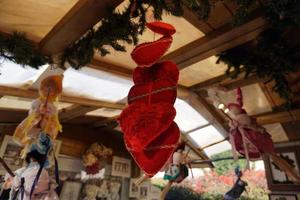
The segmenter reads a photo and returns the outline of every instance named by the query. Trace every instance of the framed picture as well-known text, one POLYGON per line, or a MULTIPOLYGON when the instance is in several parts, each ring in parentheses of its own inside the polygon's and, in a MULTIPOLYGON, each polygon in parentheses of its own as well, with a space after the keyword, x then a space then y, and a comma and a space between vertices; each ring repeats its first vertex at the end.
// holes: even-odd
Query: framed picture
POLYGON ((161 191, 158 187, 151 185, 150 190, 150 195, 148 196, 151 196, 147 199, 152 200, 160 200, 161 191))
MULTIPOLYGON (((20 155, 23 148, 12 140, 12 136, 8 135, 5 135, 5 136, 0 149, 0 157, 2 157, 5 162, 10 168, 13 172, 14 171, 22 167, 25 160, 21 159, 20 155)), ((0 164, 0 174, 2 175, 6 174, 6 170, 0 164)))
POLYGON ((64 182, 60 195, 60 200, 79 200, 80 193, 82 188, 82 184, 81 182, 77 182, 68 181, 64 182))
POLYGON ((150 191, 151 183, 148 181, 144 182, 139 186, 139 198, 137 199, 142 200, 148 200, 150 197, 150 191))
MULTIPOLYGON (((268 186, 271 191, 300 191, 300 184, 293 183, 288 177, 273 161, 269 156, 264 156, 264 161, 266 169, 266 174, 268 186)), ((300 166, 300 153, 299 146, 290 146, 286 147, 279 147, 275 149, 276 152, 292 166, 295 170, 299 172, 300 166)))
POLYGON ((296 194, 269 194, 269 200, 298 200, 298 198, 296 194))
POLYGON ((112 166, 112 173, 111 171, 112 176, 116 176, 130 178, 131 176, 131 160, 129 159, 119 157, 115 156, 113 157, 112 166))
POLYGON ((138 198, 139 196, 139 187, 140 186, 136 185, 136 181, 139 179, 130 179, 129 195, 130 198, 138 198))

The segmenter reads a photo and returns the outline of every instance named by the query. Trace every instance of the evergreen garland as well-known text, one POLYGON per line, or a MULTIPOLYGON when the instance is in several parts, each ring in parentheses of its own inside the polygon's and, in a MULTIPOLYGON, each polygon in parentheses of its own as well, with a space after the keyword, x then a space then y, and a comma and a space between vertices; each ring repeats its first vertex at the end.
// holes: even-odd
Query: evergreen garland
POLYGON ((270 27, 266 31, 262 32, 258 38, 257 38, 255 46, 249 50, 242 47, 237 47, 224 52, 218 55, 218 62, 223 62, 228 65, 227 74, 232 74, 233 79, 241 73, 246 73, 244 77, 248 77, 251 74, 255 74, 260 78, 275 82, 273 89, 281 98, 285 99, 287 108, 291 108, 292 98, 293 96, 287 80, 286 78, 287 74, 296 70, 296 62, 299 61, 296 57, 297 49, 290 44, 284 36, 287 30, 300 28, 300 1, 294 0, 284 0, 280 1, 276 0, 268 0, 265 5, 266 17, 270 23, 270 27))
MULTIPOLYGON (((300 28, 300 0, 265 0, 263 7, 266 17, 270 23, 270 29, 264 32, 257 38, 256 45, 250 52, 240 47, 229 50, 220 54, 218 62, 223 62, 227 64, 228 68, 227 72, 233 71, 235 77, 242 72, 246 72, 246 77, 250 74, 257 74, 257 76, 264 79, 275 80, 274 90, 283 98, 290 102, 292 97, 291 92, 286 79, 286 75, 295 69, 295 51, 286 40, 283 36, 286 30, 300 28)), ((198 15, 200 20, 207 20, 212 9, 219 0, 130 0, 128 7, 122 12, 117 12, 111 9, 111 15, 100 22, 100 26, 96 28, 92 28, 82 37, 63 52, 61 60, 60 66, 64 66, 68 62, 73 68, 77 69, 89 63, 96 52, 104 56, 109 53, 108 46, 117 51, 126 51, 124 43, 137 45, 138 41, 138 35, 143 33, 145 29, 146 19, 146 12, 151 10, 155 19, 160 20, 164 11, 175 16, 182 16, 184 5, 189 8, 198 15)), ((6 36, 0 35, 0 59, 6 59, 21 65, 26 65, 36 68, 47 63, 53 63, 51 57, 41 54, 30 41, 25 38, 24 34, 19 33, 15 33, 11 36, 6 36)), ((233 25, 239 25, 243 23, 249 14, 251 6, 260 2, 257 0, 232 0, 239 6, 233 20, 233 25)))
POLYGON ((8 60, 21 65, 24 66, 29 66, 37 69, 40 66, 51 62, 51 59, 47 56, 42 55, 34 46, 32 42, 27 39, 26 38, 24 34, 15 32, 11 35, 8 36, 0 35, 0 59, 4 60, 8 60))

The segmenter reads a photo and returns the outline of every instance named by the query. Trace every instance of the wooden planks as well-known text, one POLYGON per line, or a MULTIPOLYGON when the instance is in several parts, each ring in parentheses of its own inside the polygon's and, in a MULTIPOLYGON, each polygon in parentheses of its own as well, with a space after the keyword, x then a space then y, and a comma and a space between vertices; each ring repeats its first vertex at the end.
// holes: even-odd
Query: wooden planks
POLYGON ((253 116, 254 117, 256 118, 258 123, 261 125, 277 123, 283 123, 295 121, 300 120, 300 109, 295 109, 288 112, 287 111, 271 112, 266 113, 253 116))
POLYGON ((64 49, 77 40, 83 35, 85 34, 87 30, 91 28, 103 18, 108 16, 109 8, 114 8, 124 1, 121 0, 79 0, 72 8, 53 28, 42 40, 40 43, 40 49, 44 52, 50 55, 56 54, 62 52, 64 49))
POLYGON ((215 55, 221 52, 240 45, 248 42, 256 38, 264 29, 266 24, 266 20, 262 17, 257 14, 254 16, 249 21, 242 25, 234 28, 229 25, 224 26, 224 27, 212 32, 201 38, 189 44, 184 46, 173 52, 165 56, 164 59, 172 60, 176 62, 181 70, 185 68, 211 56, 215 55))
POLYGON ((99 108, 95 107, 82 105, 73 105, 65 109, 62 109, 60 113, 59 112, 59 117, 61 122, 66 122, 77 117, 84 115, 89 112, 95 110, 99 108))
MULTIPOLYGON (((80 97, 67 96, 63 95, 62 97, 61 95, 60 101, 69 103, 83 105, 87 106, 100 107, 105 107, 109 108, 120 109, 124 108, 125 104, 107 102, 103 101, 96 100, 80 97)), ((16 88, 8 87, 4 86, 0 86, 0 95, 5 95, 12 96, 29 98, 34 99, 38 97, 38 91, 36 90, 27 90, 16 88)))
POLYGON ((244 78, 244 74, 242 74, 238 77, 234 79, 230 78, 228 75, 224 74, 225 75, 218 76, 216 77, 200 83, 196 84, 189 88, 190 89, 193 91, 200 91, 208 88, 215 85, 219 85, 225 87, 229 90, 230 90, 234 89, 238 87, 242 87, 256 83, 260 82, 261 81, 258 77, 254 75, 247 78, 244 78))

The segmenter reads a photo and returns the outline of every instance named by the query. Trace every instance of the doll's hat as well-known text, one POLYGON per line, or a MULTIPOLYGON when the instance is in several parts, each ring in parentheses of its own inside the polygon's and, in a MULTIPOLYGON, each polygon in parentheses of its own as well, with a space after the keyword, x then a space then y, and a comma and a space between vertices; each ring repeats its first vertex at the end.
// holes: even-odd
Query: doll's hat
POLYGON ((40 86, 40 94, 45 97, 47 96, 48 92, 48 90, 46 89, 50 88, 54 90, 55 92, 54 97, 55 97, 62 93, 62 85, 63 75, 52 75, 42 80, 40 86))

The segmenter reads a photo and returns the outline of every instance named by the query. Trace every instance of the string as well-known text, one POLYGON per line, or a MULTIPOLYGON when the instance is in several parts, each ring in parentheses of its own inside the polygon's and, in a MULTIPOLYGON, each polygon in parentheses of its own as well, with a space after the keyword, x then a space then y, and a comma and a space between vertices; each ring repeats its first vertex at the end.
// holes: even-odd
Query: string
POLYGON ((151 103, 152 93, 153 87, 153 83, 151 82, 149 86, 149 92, 148 101, 148 105, 152 104, 151 103))

